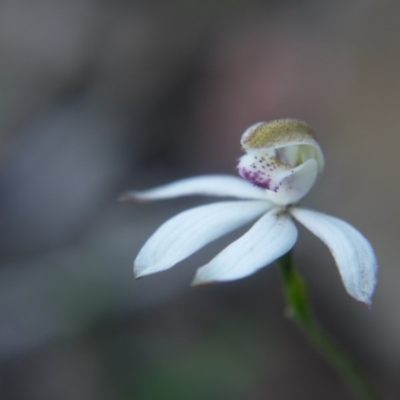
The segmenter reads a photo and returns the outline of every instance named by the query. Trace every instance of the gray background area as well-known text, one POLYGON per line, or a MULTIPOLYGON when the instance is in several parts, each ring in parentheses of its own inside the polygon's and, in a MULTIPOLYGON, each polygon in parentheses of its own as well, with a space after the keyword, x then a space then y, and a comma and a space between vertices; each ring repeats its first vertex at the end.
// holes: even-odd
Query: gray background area
POLYGON ((195 290, 188 287, 195 270, 241 233, 235 233, 217 241, 171 270, 134 282, 131 263, 144 241, 163 221, 180 211, 210 200, 197 198, 147 204, 121 203, 116 200, 124 190, 146 188, 186 176, 209 173, 235 174, 236 161, 241 154, 239 140, 243 131, 254 122, 285 117, 302 118, 315 128, 326 157, 326 172, 303 204, 345 219, 361 230, 373 243, 380 263, 379 282, 370 311, 346 295, 330 253, 320 241, 302 228, 295 252, 296 262, 308 281, 316 315, 387 399, 400 399, 400 321, 398 307, 400 300, 399 234, 400 56, 400 4, 394 1, 239 1, 18 0, 0 2, 0 399, 11 400, 240 399, 251 400, 353 399, 342 381, 287 318, 278 274, 274 265, 240 281, 195 290))

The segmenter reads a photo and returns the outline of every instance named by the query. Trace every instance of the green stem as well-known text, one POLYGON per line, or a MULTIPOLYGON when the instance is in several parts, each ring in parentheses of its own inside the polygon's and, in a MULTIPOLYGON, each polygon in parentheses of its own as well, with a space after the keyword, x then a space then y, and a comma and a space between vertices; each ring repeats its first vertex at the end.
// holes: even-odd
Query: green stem
POLYGON ((314 319, 309 304, 305 282, 301 275, 293 266, 291 253, 290 251, 278 260, 283 282, 285 296, 293 316, 298 324, 309 338, 331 363, 343 376, 356 393, 366 400, 378 400, 380 397, 347 357, 339 348, 324 332, 314 319))

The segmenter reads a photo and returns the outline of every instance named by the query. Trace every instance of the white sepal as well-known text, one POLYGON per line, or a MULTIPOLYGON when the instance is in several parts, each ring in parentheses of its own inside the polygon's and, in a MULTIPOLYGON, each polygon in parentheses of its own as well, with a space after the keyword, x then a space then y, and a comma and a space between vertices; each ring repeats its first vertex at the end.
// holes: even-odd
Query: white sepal
POLYGON ((366 238, 357 230, 352 226, 346 222, 337 218, 322 213, 300 208, 292 208, 291 212, 294 217, 308 229, 323 241, 329 248, 335 260, 345 287, 348 293, 357 300, 369 306, 376 285, 377 265, 375 255, 372 247, 366 238))
POLYGON ((196 207, 180 213, 163 224, 147 241, 140 251, 134 263, 134 273, 136 278, 170 268, 180 261, 186 258, 212 241, 248 223, 268 211, 271 207, 267 201, 233 201, 231 202, 222 202, 196 207))
POLYGON ((233 197, 243 199, 250 199, 259 200, 266 199, 265 191, 252 185, 248 182, 238 177, 226 175, 204 175, 204 176, 182 179, 169 184, 143 191, 129 192, 121 196, 121 200, 141 200, 145 201, 167 199, 183 196, 196 195, 201 195, 225 197, 233 197))
POLYGON ((205 266, 199 268, 193 281, 193 285, 198 285, 222 281, 228 281, 242 278, 254 273, 261 268, 268 265, 287 252, 292 248, 297 238, 297 230, 289 215, 285 214, 280 214, 278 209, 273 209, 257 221, 248 232, 227 247, 205 266))

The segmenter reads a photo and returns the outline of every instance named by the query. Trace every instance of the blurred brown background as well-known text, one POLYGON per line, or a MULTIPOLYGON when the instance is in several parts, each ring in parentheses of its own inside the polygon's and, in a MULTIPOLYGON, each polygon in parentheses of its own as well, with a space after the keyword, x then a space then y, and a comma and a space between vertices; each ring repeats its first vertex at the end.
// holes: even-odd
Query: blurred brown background
POLYGON ((304 204, 345 219, 357 227, 373 242, 380 264, 379 281, 371 312, 346 295, 330 254, 321 242, 302 229, 296 252, 296 261, 307 279, 318 317, 386 399, 400 399, 399 237, 400 195, 398 187, 400 131, 400 4, 394 1, 238 1, 21 0, 0 2, 0 398, 7 400, 243 399, 248 400, 354 399, 338 376, 285 316, 278 273, 273 265, 244 280, 195 290, 188 287, 194 271, 239 233, 219 240, 172 270, 134 282, 131 261, 148 236, 169 217, 206 199, 188 199, 148 204, 120 203, 115 200, 123 190, 144 188, 194 174, 215 173, 235 174, 236 159, 241 155, 239 140, 243 130, 256 121, 287 117, 302 118, 315 128, 328 164, 323 178, 304 204))

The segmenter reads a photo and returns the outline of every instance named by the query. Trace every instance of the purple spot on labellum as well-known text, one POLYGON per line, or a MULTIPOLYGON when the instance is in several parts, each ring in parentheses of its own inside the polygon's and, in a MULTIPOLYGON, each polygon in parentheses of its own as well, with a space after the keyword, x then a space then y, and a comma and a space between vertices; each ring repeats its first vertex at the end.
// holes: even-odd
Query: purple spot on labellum
POLYGON ((255 171, 244 169, 246 168, 240 168, 238 172, 242 177, 250 182, 256 186, 269 190, 272 190, 276 192, 278 190, 279 186, 272 188, 271 187, 272 182, 271 178, 267 178, 262 175, 265 175, 265 173, 260 171, 255 170, 255 171))

